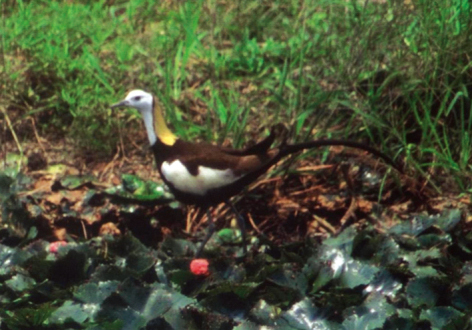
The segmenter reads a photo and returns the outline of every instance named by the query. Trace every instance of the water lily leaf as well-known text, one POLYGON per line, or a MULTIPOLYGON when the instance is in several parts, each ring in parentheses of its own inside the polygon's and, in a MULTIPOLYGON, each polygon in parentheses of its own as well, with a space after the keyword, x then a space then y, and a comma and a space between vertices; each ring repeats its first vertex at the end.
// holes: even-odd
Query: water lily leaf
POLYGON ((457 308, 461 310, 468 311, 472 311, 472 283, 468 283, 453 291, 452 298, 452 305, 457 308))
POLYGON ((377 267, 370 265, 354 260, 349 260, 344 264, 344 268, 343 272, 340 277, 340 281, 341 287, 354 288, 360 285, 366 285, 374 279, 375 275, 379 270, 377 267))
POLYGON ((395 315, 392 317, 387 319, 382 329, 389 330, 396 330, 400 329, 405 330, 414 330, 418 329, 418 327, 413 320, 411 316, 406 318, 404 317, 400 317, 395 315))
POLYGON ((460 221, 461 219, 461 211, 458 209, 453 209, 451 210, 447 210, 442 213, 437 218, 435 222, 435 225, 443 230, 443 231, 448 232, 452 231, 460 221))
POLYGON ((14 192, 12 189, 15 182, 14 176, 11 176, 6 174, 2 172, 1 174, 0 172, 0 201, 4 201, 11 196, 14 192))
POLYGON ((383 269, 376 274, 374 279, 364 288, 364 292, 367 293, 378 292, 384 296, 393 297, 400 291, 403 286, 401 282, 397 281, 387 270, 383 269))
POLYGON ((421 247, 421 248, 426 249, 437 247, 443 245, 448 245, 452 243, 452 239, 451 239, 450 235, 446 234, 442 235, 436 234, 424 234, 417 237, 417 241, 421 247))
POLYGON ((0 205, 2 222, 9 225, 8 229, 15 236, 23 238, 27 235, 29 230, 34 224, 34 220, 18 197, 12 193, 12 194, 6 196, 0 200, 0 205))
MULTIPOLYGON (((245 318, 250 306, 249 305, 247 300, 241 298, 235 293, 231 291, 229 291, 216 294, 212 294, 201 300, 200 304, 205 307, 209 310, 215 311, 221 314, 231 318, 237 321, 241 321, 245 318)), ((241 291, 248 292, 244 290, 251 290, 241 288, 241 291)))
POLYGON ((86 312, 81 304, 74 303, 71 301, 65 301, 62 306, 55 310, 49 318, 48 322, 55 324, 62 324, 66 322, 71 320, 79 324, 85 322, 89 316, 87 310, 86 312))
MULTIPOLYGON (((281 318, 288 324, 286 325, 295 329, 305 330, 318 329, 322 330, 324 329, 328 330, 333 329, 341 329, 341 325, 339 325, 333 322, 328 322, 325 318, 323 314, 308 298, 304 298, 304 299, 292 305, 292 306, 287 312, 283 313, 281 318)), ((281 324, 280 320, 277 324, 281 324)), ((285 330, 285 324, 284 327, 285 330)))
POLYGON ((12 290, 19 292, 21 292, 32 288, 35 286, 36 282, 32 277, 26 276, 22 274, 17 274, 10 279, 6 281, 5 282, 6 286, 12 290))
POLYGON ((363 259, 368 260, 372 258, 378 252, 379 246, 382 242, 382 236, 377 234, 375 231, 369 230, 363 230, 354 237, 353 246, 352 257, 358 259, 363 259))
POLYGON ((437 270, 431 266, 427 265, 427 264, 432 262, 441 258, 441 251, 435 247, 434 249, 424 250, 419 250, 414 252, 408 253, 403 253, 402 257, 408 264, 408 270, 414 274, 419 277, 427 277, 440 276, 437 270))
POLYGON ((406 289, 407 299, 410 305, 415 308, 422 307, 420 306, 432 307, 436 305, 437 301, 441 295, 444 288, 441 286, 444 284, 435 277, 420 277, 412 279, 408 282, 406 289))
MULTIPOLYGON (((81 251, 76 249, 70 249, 64 257, 58 259, 51 267, 49 273, 49 279, 67 285, 77 282, 86 278, 86 266, 87 258, 85 254, 81 251)), ((68 248, 67 246, 60 250, 65 250, 68 248)))
POLYGON ((149 253, 148 254, 134 253, 130 253, 126 258, 126 267, 141 275, 145 273, 155 265, 156 259, 153 254, 149 253))
POLYGON ((170 256, 176 257, 181 256, 187 256, 194 255, 197 249, 194 243, 187 240, 181 239, 175 239, 169 236, 165 238, 160 247, 160 250, 170 256))
POLYGON ((266 301, 261 299, 256 304, 249 312, 250 318, 260 324, 272 326, 276 324, 276 321, 280 316, 282 312, 282 309, 278 307, 270 305, 266 301))
POLYGON ((308 282, 306 277, 303 273, 294 270, 292 264, 283 264, 282 266, 277 268, 277 270, 271 273, 267 278, 271 281, 281 286, 290 288, 298 291, 303 295, 307 290, 308 286, 308 282))
POLYGON ((437 307, 434 307, 430 309, 424 310, 421 312, 420 317, 421 320, 426 320, 430 322, 432 326, 432 329, 443 329, 448 324, 457 320, 463 317, 463 314, 457 310, 449 306, 441 306, 437 307))
POLYGON ((425 215, 414 216, 410 221, 404 221, 399 224, 392 227, 388 232, 392 234, 401 235, 405 235, 416 236, 420 234, 430 227, 434 224, 436 220, 433 216, 425 215))
POLYGON ((450 232, 459 222, 461 218, 461 214, 460 210, 455 209, 453 210, 448 210, 439 215, 419 215, 414 217, 409 221, 405 221, 393 227, 389 231, 390 233, 400 235, 407 235, 416 236, 420 234, 432 226, 436 226, 446 232, 450 232))
POLYGON ((207 291, 206 294, 209 296, 215 296, 224 293, 229 293, 229 292, 233 293, 237 296, 242 299, 246 299, 261 283, 253 283, 249 282, 241 283, 236 283, 225 281, 226 282, 221 282, 215 287, 207 291))
POLYGON ((211 329, 220 330, 233 329, 235 322, 233 319, 219 313, 210 312, 206 309, 196 306, 187 306, 182 312, 182 316, 187 320, 185 329, 211 329))
POLYGON ((101 264, 103 265, 98 266, 95 270, 91 276, 91 280, 99 282, 102 281, 123 281, 132 275, 131 271, 122 267, 115 265, 105 265, 101 264))
POLYGON ((461 270, 462 277, 461 282, 463 285, 467 284, 472 283, 472 262, 470 261, 466 261, 463 265, 463 266, 461 270))
POLYGON ((103 281, 105 282, 93 283, 87 283, 79 286, 73 296, 80 301, 87 304, 100 304, 114 292, 117 290, 119 283, 118 281, 103 281))
MULTIPOLYGON (((233 328, 233 330, 259 330, 264 328, 255 323, 247 320, 245 320, 238 325, 233 328)), ((288 327, 286 327, 288 328, 283 328, 289 330, 293 329, 288 327)))
POLYGON ((141 315, 141 313, 129 307, 124 307, 118 304, 105 303, 101 310, 98 313, 96 319, 102 320, 113 321, 119 321, 120 326, 122 327, 118 329, 128 330, 141 329, 146 326, 147 321, 144 316, 141 315))
POLYGON ((8 274, 12 271, 14 267, 19 265, 28 258, 28 254, 20 250, 3 245, 0 244, 0 275, 4 275, 8 274))
POLYGON ((313 263, 313 267, 318 269, 318 273, 312 286, 311 291, 313 293, 317 291, 332 280, 338 278, 342 274, 343 268, 347 261, 348 260, 352 260, 352 258, 336 248, 326 247, 322 247, 319 254, 318 259, 319 264, 313 263))
POLYGON ((354 241, 357 233, 354 227, 349 227, 344 230, 336 237, 326 239, 323 243, 323 246, 334 248, 342 251, 348 255, 352 255, 353 245, 354 241))
POLYGON ((377 329, 381 329, 387 320, 387 316, 385 312, 381 311, 376 311, 370 312, 370 311, 362 315, 356 314, 352 315, 346 318, 342 324, 343 325, 343 329, 348 330, 364 330, 377 329))
POLYGON ((130 253, 147 255, 148 254, 152 254, 152 251, 147 247, 139 240, 131 234, 128 233, 117 239, 110 238, 108 246, 109 253, 113 253, 115 255, 126 258, 128 257, 130 253))
POLYGON ((98 324, 100 325, 92 324, 93 325, 85 324, 88 325, 85 329, 86 330, 120 330, 127 329, 124 325, 124 324, 123 320, 116 319, 112 321, 102 321, 98 324))
POLYGON ((119 294, 128 305, 134 310, 138 312, 147 322, 158 317, 162 317, 176 329, 186 329, 185 322, 181 317, 180 310, 196 301, 174 291, 167 286, 157 283, 150 286, 143 286, 138 281, 126 280, 120 287, 119 294))
POLYGON ((165 319, 161 317, 158 317, 154 319, 149 321, 146 326, 146 329, 150 329, 169 330, 174 330, 174 329, 165 319))
POLYGON ((333 279, 334 279, 335 272, 327 265, 323 267, 322 267, 319 272, 313 284, 311 289, 311 293, 315 293, 327 284, 333 279))
POLYGON ((367 323, 372 322, 374 324, 368 326, 383 324, 389 316, 395 315, 397 308, 388 302, 386 296, 379 292, 371 292, 365 299, 363 303, 360 305, 349 307, 342 312, 345 317, 345 321, 342 323, 348 328, 359 329, 367 323))

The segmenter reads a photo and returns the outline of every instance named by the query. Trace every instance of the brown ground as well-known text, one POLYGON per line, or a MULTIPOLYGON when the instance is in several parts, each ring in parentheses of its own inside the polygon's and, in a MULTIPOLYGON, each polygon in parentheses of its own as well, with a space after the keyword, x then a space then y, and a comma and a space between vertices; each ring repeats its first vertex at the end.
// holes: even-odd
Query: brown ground
MULTIPOLYGON (((247 220, 247 225, 251 235, 265 235, 276 243, 296 241, 309 236, 324 237, 338 233, 342 228, 353 223, 359 226, 372 225, 380 231, 418 212, 439 213, 445 208, 470 208, 469 197, 438 197, 428 185, 392 170, 387 174, 379 200, 379 190, 387 167, 365 153, 341 148, 331 148, 328 161, 320 166, 318 154, 310 158, 288 160, 277 166, 273 173, 250 186, 245 193, 234 199, 235 205, 247 220)), ((165 205, 137 205, 131 213, 102 196, 84 204, 91 189, 100 192, 107 188, 120 185, 122 173, 134 174, 143 179, 160 182, 159 176, 153 165, 151 154, 147 148, 135 148, 124 155, 119 151, 113 158, 98 160, 86 155, 74 155, 74 148, 65 142, 53 144, 43 139, 21 145, 29 161, 21 170, 33 179, 34 183, 20 195, 30 197, 31 205, 26 205, 31 212, 33 205, 43 210, 36 218, 40 236, 51 241, 64 239, 68 236, 74 239, 89 238, 104 234, 120 235, 129 230, 147 245, 156 246, 168 235, 184 238, 191 238, 205 226, 206 216, 192 207, 182 206, 175 208, 165 205), (70 190, 60 186, 61 177, 91 175, 95 178, 90 183, 70 190), (66 165, 52 173, 50 166, 55 164, 66 165)), ((231 226, 234 216, 226 206, 222 205, 212 211, 218 228, 231 226)), ((13 141, 3 144, 2 156, 3 162, 7 152, 17 152, 16 144, 13 141)))

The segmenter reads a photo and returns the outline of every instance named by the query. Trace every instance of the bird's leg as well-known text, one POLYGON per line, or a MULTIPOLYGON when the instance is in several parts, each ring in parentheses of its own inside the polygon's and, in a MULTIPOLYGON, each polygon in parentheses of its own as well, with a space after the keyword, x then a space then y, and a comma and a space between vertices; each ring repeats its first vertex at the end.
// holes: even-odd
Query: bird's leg
POLYGON ((201 253, 202 253, 204 248, 206 244, 213 234, 215 230, 215 225, 212 219, 210 208, 206 209, 207 217, 209 223, 208 227, 208 231, 197 252, 195 256, 196 258, 200 257, 201 253))
POLYGON ((241 235, 243 246, 243 253, 246 254, 247 254, 246 236, 245 221, 244 219, 236 209, 231 201, 227 200, 226 203, 231 209, 236 216, 238 225, 241 233, 241 235))

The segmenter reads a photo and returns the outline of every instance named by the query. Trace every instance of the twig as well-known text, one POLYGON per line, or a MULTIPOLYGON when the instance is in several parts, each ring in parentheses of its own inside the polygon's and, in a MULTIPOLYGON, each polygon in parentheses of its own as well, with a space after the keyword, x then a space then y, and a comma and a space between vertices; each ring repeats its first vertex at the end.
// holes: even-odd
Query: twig
POLYGON ((251 225, 256 232, 261 235, 263 234, 261 230, 258 228, 253 219, 250 213, 248 213, 248 218, 251 225))
POLYGON ((44 156, 47 158, 46 156, 47 154, 45 149, 43 145, 40 140, 40 138, 35 125, 35 120, 31 117, 28 118, 32 121, 31 122, 33 127, 33 131, 36 138, 40 147, 43 152, 44 156))
POLYGON ((340 220, 343 230, 346 223, 347 225, 347 221, 352 217, 353 218, 355 218, 355 212, 357 208, 357 198, 356 196, 352 196, 351 198, 350 205, 348 209, 340 220))
POLYGON ((81 223, 84 235, 84 237, 87 241, 88 237, 84 223, 84 220, 80 220, 80 224, 81 223))
POLYGON ((108 163, 102 171, 100 175, 99 176, 99 180, 103 180, 102 179, 106 173, 110 168, 114 166, 115 161, 118 159, 119 155, 119 146, 117 146, 117 151, 114 156, 112 160, 108 163))
POLYGON ((313 218, 319 225, 327 230, 332 234, 336 233, 336 229, 325 219, 321 217, 314 214, 313 213, 313 218))
MULTIPOLYGON (((24 158, 23 157, 23 150, 17 136, 7 113, 4 107, 1 107, 2 111, 3 115, 4 113, 5 120, 10 131, 14 139, 20 153, 20 159, 24 158)), ((18 171, 20 171, 21 167, 21 159, 19 163, 18 161, 18 171)))

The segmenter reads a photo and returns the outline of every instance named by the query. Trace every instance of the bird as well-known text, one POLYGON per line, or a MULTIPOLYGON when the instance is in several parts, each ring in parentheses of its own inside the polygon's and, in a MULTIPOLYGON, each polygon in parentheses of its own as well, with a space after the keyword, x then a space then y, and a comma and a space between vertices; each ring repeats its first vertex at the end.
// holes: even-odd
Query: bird
POLYGON ((196 253, 196 257, 200 256, 203 251, 205 245, 214 232, 215 228, 210 209, 222 203, 226 203, 235 214, 241 233, 243 248, 243 254, 247 254, 244 220, 231 202, 231 198, 244 190, 246 186, 255 181, 284 157, 304 150, 326 146, 345 146, 365 150, 380 158, 401 172, 400 167, 389 157, 376 149, 357 142, 346 140, 323 139, 293 144, 287 143, 285 137, 278 147, 271 146, 281 132, 280 125, 275 125, 271 130, 269 136, 252 146, 244 149, 234 149, 203 142, 192 142, 183 140, 176 136, 168 127, 164 118, 163 107, 159 99, 152 94, 142 90, 136 89, 129 92, 123 100, 110 106, 111 108, 126 107, 134 108, 139 111, 142 117, 150 145, 155 158, 157 168, 163 181, 169 188, 177 200, 184 204, 195 205, 206 211, 209 224, 208 231, 196 253))

